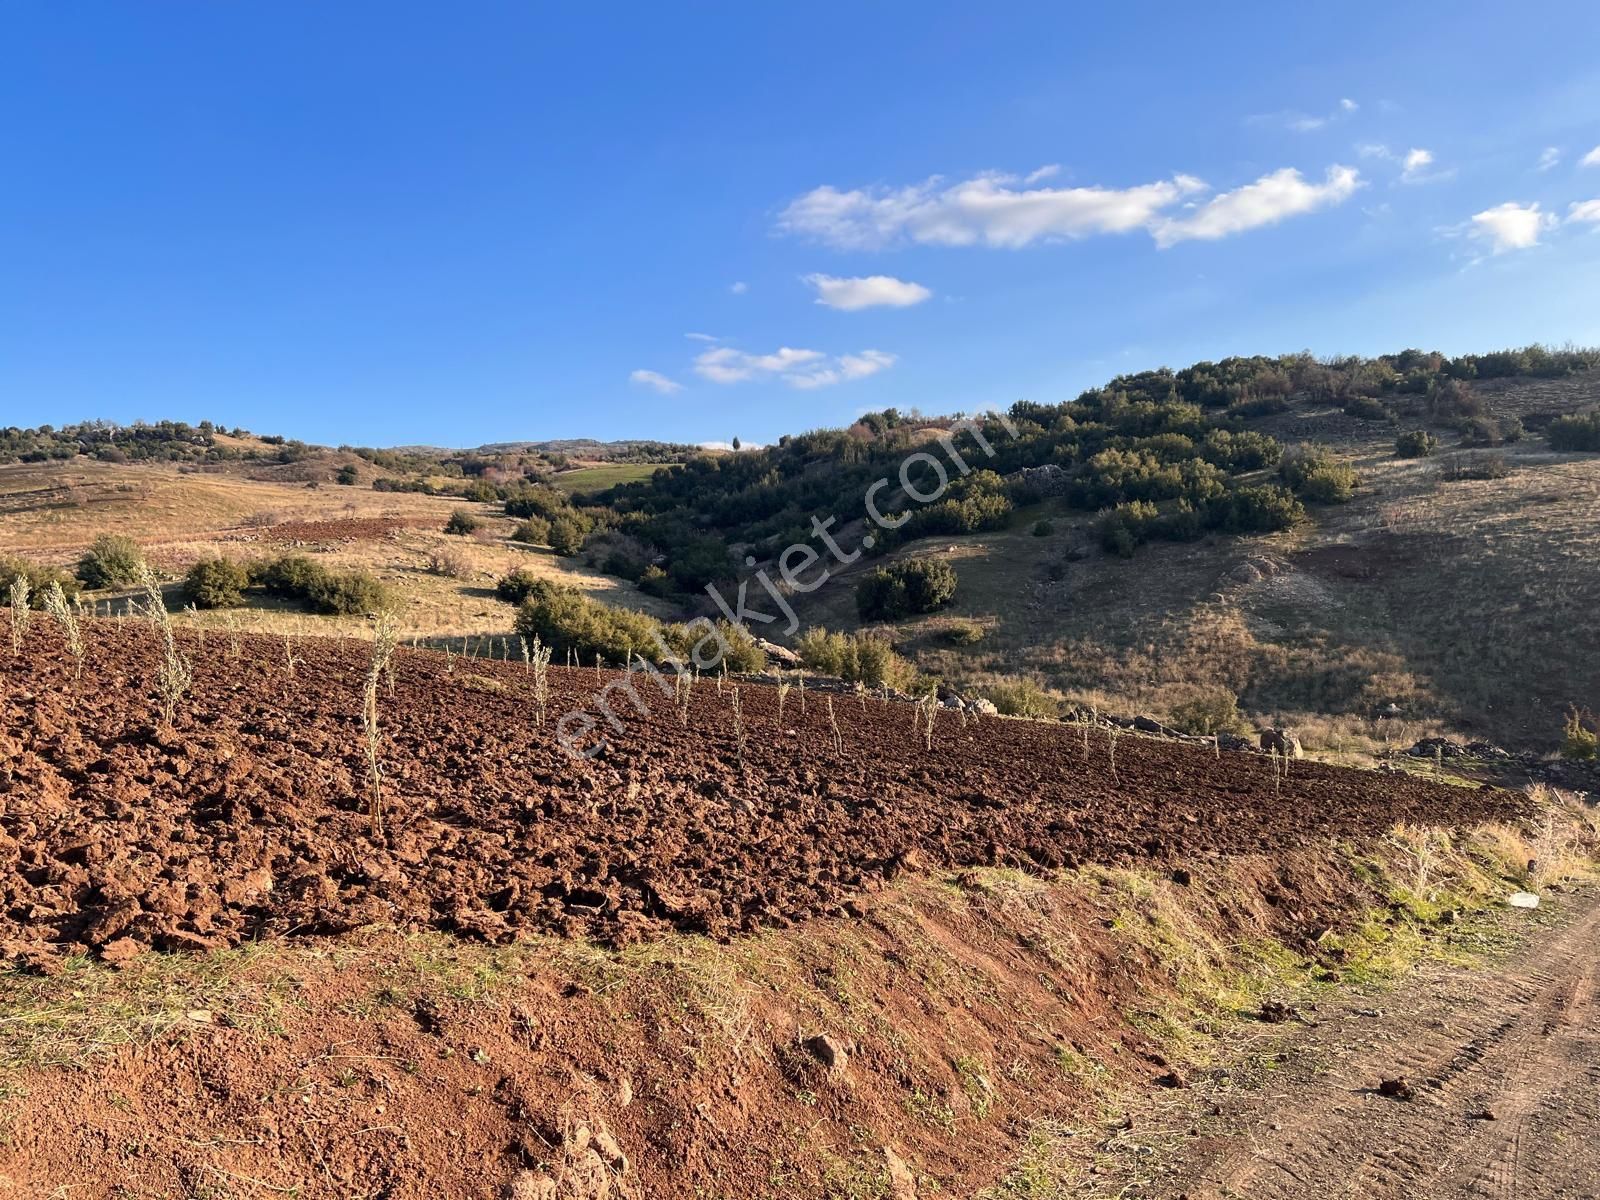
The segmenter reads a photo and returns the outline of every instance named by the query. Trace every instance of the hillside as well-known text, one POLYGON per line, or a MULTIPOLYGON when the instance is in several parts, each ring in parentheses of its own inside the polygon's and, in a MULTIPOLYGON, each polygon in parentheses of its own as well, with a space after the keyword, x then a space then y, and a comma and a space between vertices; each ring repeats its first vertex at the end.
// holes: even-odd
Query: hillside
MULTIPOLYGON (((171 425, 144 427, 136 439, 95 425, 6 433, 16 462, 0 468, 0 527, 7 552, 67 568, 100 533, 128 535, 172 577, 198 559, 309 552, 333 570, 368 571, 397 590, 408 638, 508 638, 515 613, 496 599, 492 584, 513 572, 664 619, 721 615, 705 588, 731 600, 743 582, 757 611, 788 547, 808 546, 828 573, 824 586, 782 588, 801 628, 751 621, 754 633, 801 649, 820 626, 888 640, 911 665, 893 680, 907 688, 912 670, 963 691, 984 690, 1007 710, 1138 712, 1197 732, 1288 725, 1320 756, 1358 761, 1426 735, 1451 734, 1539 752, 1555 749, 1566 712, 1600 706, 1600 659, 1580 652, 1600 596, 1600 456, 1590 450, 1600 393, 1593 352, 1532 349, 1451 359, 1412 351, 1377 359, 1252 358, 1121 377, 1064 405, 1020 404, 977 425, 891 410, 756 450, 649 461, 688 448, 633 441, 586 448, 608 459, 552 457, 579 444, 514 443, 467 452, 327 449, 171 425), (856 587, 880 568, 932 557, 955 568, 955 595, 935 612, 861 615, 856 587), (141 462, 108 459, 107 438, 148 450, 141 462), (1428 439, 1426 456, 1399 457, 1398 434, 1428 439), (443 534, 457 509, 474 515, 471 537, 443 534), (869 493, 900 528, 885 528, 862 515, 869 493), (938 499, 922 504, 904 495, 901 481, 938 499), (828 519, 835 555, 810 522, 828 519)), ((252 591, 246 598, 254 628, 359 628, 359 618, 304 618, 252 591)), ((573 649, 621 661, 623 643, 569 643, 547 622, 560 661, 573 649)))

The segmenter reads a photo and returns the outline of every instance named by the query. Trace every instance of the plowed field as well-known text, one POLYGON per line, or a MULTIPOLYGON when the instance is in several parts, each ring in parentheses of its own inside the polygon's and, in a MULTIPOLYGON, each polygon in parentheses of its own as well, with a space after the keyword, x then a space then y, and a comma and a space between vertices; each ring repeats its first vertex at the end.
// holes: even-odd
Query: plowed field
POLYGON ((1080 862, 1184 861, 1291 847, 1329 836, 1377 835, 1397 822, 1461 824, 1516 815, 1523 801, 1512 793, 1451 788, 1412 778, 1298 762, 1280 782, 1269 759, 1135 737, 1048 723, 938 715, 930 751, 909 705, 834 696, 839 749, 823 697, 789 692, 780 722, 776 689, 744 684, 736 723, 731 685, 695 684, 685 728, 671 697, 640 676, 647 713, 612 695, 621 730, 605 728, 605 753, 577 761, 556 745, 555 720, 572 709, 596 711, 595 692, 618 676, 552 668, 550 724, 535 721, 532 681, 520 662, 475 662, 401 649, 392 689, 379 689, 387 832, 373 836, 360 715, 367 645, 309 638, 294 643, 292 672, 280 640, 179 637, 196 679, 171 728, 159 723, 157 636, 147 624, 92 622, 80 682, 58 633, 38 617, 18 660, 0 649, 0 938, 12 947, 93 947, 112 958, 136 944, 200 949, 273 934, 328 935, 373 922, 443 929, 497 941, 540 930, 623 943, 669 926, 721 936, 847 909, 907 865, 1048 868, 1080 862))

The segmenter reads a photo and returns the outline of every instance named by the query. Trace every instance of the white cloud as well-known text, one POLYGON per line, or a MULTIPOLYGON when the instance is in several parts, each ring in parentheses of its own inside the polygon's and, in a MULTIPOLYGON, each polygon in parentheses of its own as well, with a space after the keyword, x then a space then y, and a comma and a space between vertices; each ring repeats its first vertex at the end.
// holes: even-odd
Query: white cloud
POLYGON ((684 335, 687 339, 707 343, 715 343, 722 340, 715 336, 700 332, 688 332, 684 335))
POLYGON ((1559 147, 1550 146, 1543 150, 1538 161, 1537 167, 1541 172, 1551 170, 1561 162, 1562 152, 1559 147))
POLYGON ((736 281, 730 285, 729 290, 733 295, 744 295, 748 290, 748 284, 744 281, 736 281))
POLYGON ((1566 219, 1567 223, 1587 223, 1600 224, 1600 198, 1583 202, 1575 202, 1570 205, 1568 214, 1566 219))
POLYGON ((644 369, 632 371, 628 379, 634 384, 648 387, 664 395, 669 395, 683 390, 683 385, 656 371, 644 369))
POLYGON ((1146 229, 1162 247, 1191 238, 1215 239, 1342 202, 1364 183, 1352 167, 1331 166, 1323 183, 1309 183, 1295 170, 1286 168, 1264 176, 1252 183, 1199 204, 1189 198, 1210 190, 1201 180, 1180 173, 1167 180, 1121 189, 1097 187, 1027 188, 1017 176, 989 173, 947 186, 938 176, 912 187, 842 190, 824 184, 790 203, 779 216, 778 229, 783 232, 811 237, 843 249, 878 249, 900 244, 1018 248, 1045 242, 1146 229), (1167 212, 1187 199, 1184 215, 1172 217, 1167 212))
POLYGON ((1181 218, 1164 218, 1152 224, 1152 233, 1162 248, 1189 239, 1214 240, 1343 202, 1364 184, 1355 168, 1337 165, 1329 168, 1323 183, 1308 183, 1297 170, 1287 168, 1265 175, 1253 183, 1216 196, 1181 218))
POLYGON ((1580 166, 1587 167, 1591 167, 1600 166, 1600 146, 1597 146, 1586 154, 1580 161, 1580 166))
POLYGON ((904 188, 840 190, 826 184, 796 199, 779 215, 779 229, 849 249, 880 248, 902 242, 930 245, 1019 248, 1037 241, 1126 232, 1147 226, 1161 210, 1206 187, 1189 175, 1121 190, 1097 187, 1019 189, 1017 176, 989 173, 947 186, 937 177, 904 188))
POLYGON ((1403 167, 1402 181, 1409 182, 1415 182, 1424 177, 1425 170, 1434 163, 1434 155, 1428 150, 1413 147, 1405 156, 1402 163, 1403 167))
POLYGON ((1489 243, 1494 254, 1533 247, 1539 244, 1540 235, 1553 226, 1554 219, 1551 215, 1542 213, 1537 203, 1525 206, 1507 202, 1474 215, 1471 219, 1471 233, 1478 238, 1489 243))
POLYGON ((1025 176, 1023 180, 1024 184, 1031 185, 1056 176, 1060 174, 1062 167, 1058 164, 1046 164, 1036 169, 1025 176))
POLYGON ((817 290, 816 303, 842 311, 854 311, 876 306, 907 307, 924 302, 932 296, 931 290, 922 285, 884 275, 845 278, 821 274, 803 276, 803 281, 817 290))
POLYGON ((811 389, 867 377, 891 366, 898 360, 894 354, 871 349, 835 357, 814 350, 783 347, 771 354, 753 355, 730 347, 718 346, 703 352, 694 359, 694 370, 704 378, 719 384, 730 384, 763 379, 778 379, 794 388, 811 389))
POLYGON ((1347 112, 1354 112, 1359 108, 1359 104, 1353 100, 1348 98, 1342 98, 1339 103, 1341 110, 1347 112))

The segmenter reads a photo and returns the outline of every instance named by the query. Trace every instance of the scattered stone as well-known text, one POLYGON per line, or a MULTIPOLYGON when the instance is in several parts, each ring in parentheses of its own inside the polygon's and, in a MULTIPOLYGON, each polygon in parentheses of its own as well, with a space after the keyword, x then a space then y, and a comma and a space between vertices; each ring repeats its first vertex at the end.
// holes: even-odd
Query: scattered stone
POLYGON ((142 944, 130 937, 124 936, 113 940, 101 947, 100 958, 106 965, 119 969, 127 967, 140 956, 143 950, 142 944))
POLYGON ((1381 1081, 1378 1090, 1381 1096, 1402 1101, 1412 1101, 1415 1097, 1415 1090, 1409 1082, 1403 1079, 1385 1079, 1381 1081))
POLYGON ((506 1189, 506 1200, 557 1200, 557 1186, 554 1180, 538 1172, 531 1170, 520 1170, 511 1180, 506 1189))
POLYGON ((1155 1078, 1153 1082, 1157 1086, 1170 1089, 1182 1089, 1188 1086, 1187 1082, 1178 1071, 1170 1071, 1155 1078))
POLYGON ((905 1161, 891 1149, 885 1147, 883 1152, 888 1176, 890 1200, 917 1200, 917 1192, 914 1175, 905 1161))
POLYGON ((1493 1121, 1498 1120, 1498 1115, 1491 1109, 1486 1107, 1470 1112, 1468 1115, 1470 1120, 1493 1121))
POLYGON ((1258 1011, 1257 1018, 1264 1023, 1273 1024, 1281 1024, 1299 1015, 1295 1008, 1275 1000, 1269 1000, 1262 1003, 1258 1011))
POLYGON ((802 1049, 827 1068, 830 1074, 836 1076, 844 1074, 848 1067, 849 1056, 842 1044, 829 1035, 817 1035, 806 1039, 801 1044, 802 1049))

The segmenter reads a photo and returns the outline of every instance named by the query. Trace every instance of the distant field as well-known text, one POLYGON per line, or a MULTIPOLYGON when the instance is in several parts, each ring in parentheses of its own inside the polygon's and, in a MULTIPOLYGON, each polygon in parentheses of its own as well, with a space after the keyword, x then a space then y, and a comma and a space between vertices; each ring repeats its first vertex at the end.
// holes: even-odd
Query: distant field
POLYGON ((682 464, 601 464, 558 473, 551 480, 556 486, 568 492, 586 492, 603 490, 619 484, 645 480, 663 466, 678 466, 682 464))

